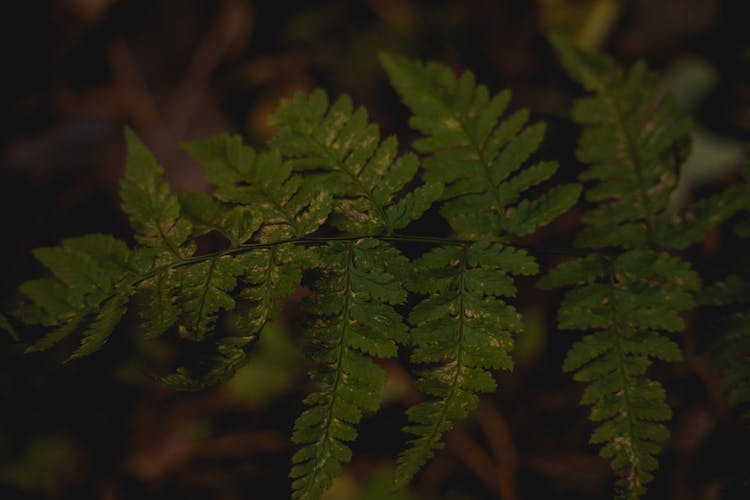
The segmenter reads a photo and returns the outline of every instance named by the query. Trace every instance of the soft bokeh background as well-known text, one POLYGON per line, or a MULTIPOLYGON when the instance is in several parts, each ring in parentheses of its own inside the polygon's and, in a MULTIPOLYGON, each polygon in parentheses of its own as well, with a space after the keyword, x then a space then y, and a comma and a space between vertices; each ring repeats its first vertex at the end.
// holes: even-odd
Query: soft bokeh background
MULTIPOLYGON (((579 90, 564 76, 543 36, 550 30, 565 33, 587 48, 607 51, 626 65, 642 57, 663 76, 664 87, 677 95, 681 110, 696 117, 694 153, 686 165, 674 207, 735 181, 750 132, 750 43, 747 0, 361 0, 355 1, 29 0, 2 5, 0 121, 0 219, 2 226, 0 301, 11 306, 16 284, 42 271, 30 258, 30 249, 89 232, 107 232, 128 239, 127 222, 118 207, 117 191, 124 158, 122 127, 129 123, 165 165, 167 178, 177 190, 202 190, 208 188, 197 166, 180 150, 179 143, 226 131, 238 132, 258 147, 273 133, 266 119, 279 100, 299 89, 325 88, 331 95, 346 92, 366 108, 386 133, 398 133, 404 145, 414 136, 406 126, 407 115, 378 65, 377 52, 385 50, 438 60, 457 69, 470 68, 493 89, 513 88, 515 107, 526 107, 550 125, 541 156, 561 160, 561 178, 572 179, 580 169, 572 156, 578 131, 566 121, 570 103, 579 90)), ((272 499, 288 497, 289 433, 309 386, 295 326, 297 311, 293 300, 263 335, 247 366, 227 385, 198 394, 173 393, 157 385, 151 375, 171 368, 182 346, 177 342, 147 343, 124 327, 98 355, 62 366, 66 347, 44 354, 22 355, 24 344, 0 337, 0 498, 131 499, 272 499)), ((582 388, 560 372, 563 355, 576 335, 554 331, 554 308, 559 296, 536 291, 531 280, 522 283, 518 306, 527 318, 527 332, 518 340, 516 372, 498 375, 499 393, 484 397, 477 413, 448 435, 446 449, 416 480, 411 491, 388 497, 390 468, 405 439, 403 409, 416 397, 402 363, 384 363, 390 377, 381 413, 363 420, 353 462, 327 495, 327 499, 507 499, 608 498, 613 480, 607 464, 587 442, 591 426, 578 402, 582 388)), ((691 318, 682 342, 688 353, 686 364, 655 367, 654 372, 667 387, 676 416, 649 499, 749 498, 748 438, 741 435, 702 350, 712 318, 691 318)), ((708 275, 721 275, 721 267, 742 252, 725 230, 715 230, 691 253, 708 275)), ((527 242, 564 244, 577 223, 572 212, 527 242)))

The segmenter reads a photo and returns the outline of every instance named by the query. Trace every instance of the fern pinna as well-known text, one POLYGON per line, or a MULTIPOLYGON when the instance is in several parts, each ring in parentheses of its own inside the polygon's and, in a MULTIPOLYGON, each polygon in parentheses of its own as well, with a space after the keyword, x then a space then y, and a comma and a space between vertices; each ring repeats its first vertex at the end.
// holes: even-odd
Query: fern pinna
MULTIPOLYGON (((246 146, 238 136, 224 135, 185 145, 185 150, 202 165, 213 192, 173 194, 162 180, 163 169, 130 129, 125 132, 129 152, 121 188, 122 205, 134 231, 135 246, 102 234, 65 239, 59 247, 38 249, 34 254, 52 276, 21 284, 22 305, 11 320, 0 314, 0 328, 13 334, 16 320, 45 327, 49 333, 29 346, 28 351, 44 350, 76 333, 82 338, 71 358, 88 355, 101 348, 128 313, 147 339, 175 332, 187 342, 214 343, 201 365, 179 368, 161 380, 172 387, 191 391, 226 380, 241 366, 263 327, 279 313, 280 302, 304 283, 312 292, 303 302, 305 339, 315 391, 305 399, 306 408, 295 423, 292 441, 298 445, 291 470, 293 499, 318 499, 349 460, 360 419, 379 408, 386 375, 377 360, 396 357, 400 348, 408 348, 422 400, 407 410, 409 443, 397 460, 394 485, 403 488, 442 445, 442 436, 477 407, 479 393, 496 391, 492 370, 512 370, 514 337, 522 331, 522 319, 511 303, 516 293, 515 277, 539 272, 533 253, 515 244, 513 238, 531 234, 576 204, 582 189, 576 182, 542 189, 558 168, 556 161, 529 162, 543 141, 545 125, 531 122, 525 109, 505 116, 511 93, 492 94, 467 71, 458 78, 444 66, 384 54, 381 61, 396 90, 412 114, 410 124, 419 134, 411 152, 402 153, 395 137, 381 138, 378 127, 346 95, 332 101, 320 90, 285 99, 271 117, 278 130, 263 152, 246 146), (434 207, 452 229, 453 235, 409 236, 408 229, 434 207), (200 251, 205 234, 220 235, 223 249, 200 251), (425 250, 411 261, 402 253, 405 243, 425 250), (525 193, 532 188, 538 193, 532 200, 525 193)), ((590 384, 583 397, 600 424, 593 437, 623 476, 623 490, 633 498, 645 490, 670 413, 662 386, 644 376, 651 358, 680 360, 680 347, 659 332, 681 330, 680 311, 690 308, 700 280, 687 263, 663 251, 668 246, 681 249, 700 238, 707 227, 737 211, 746 193, 738 189, 694 205, 687 216, 660 217, 675 179, 673 159, 683 154, 688 127, 663 104, 655 104, 648 74, 639 65, 624 77, 607 59, 582 53, 559 39, 555 43, 572 75, 595 94, 577 104, 573 118, 585 127, 578 158, 592 165, 580 179, 601 181, 585 193, 594 207, 582 217, 586 226, 576 241, 592 252, 553 270, 543 280, 545 286, 577 286, 562 303, 558 324, 565 329, 594 330, 572 348, 564 368, 590 384)))
POLYGON ((593 206, 581 217, 584 227, 577 235, 576 244, 584 248, 605 250, 562 264, 548 273, 539 284, 543 287, 572 286, 559 308, 558 325, 560 329, 592 331, 570 349, 563 365, 564 371, 575 371, 574 379, 589 383, 580 402, 591 407, 590 419, 598 423, 590 442, 604 445, 600 454, 611 459, 613 469, 620 473, 618 495, 624 498, 636 498, 643 494, 658 465, 655 456, 669 433, 664 423, 672 416, 662 385, 645 374, 653 359, 676 362, 682 359, 681 347, 663 333, 682 331, 684 325, 679 313, 695 306, 693 295, 700 287, 700 279, 689 263, 664 251, 671 248, 683 248, 699 240, 707 228, 741 209, 747 192, 745 187, 737 187, 688 208, 683 215, 666 216, 669 196, 674 187, 680 159, 685 157, 689 140, 690 122, 676 116, 670 98, 659 94, 654 76, 639 62, 624 74, 608 57, 585 53, 560 37, 550 38, 570 76, 593 94, 576 100, 571 117, 583 127, 576 157, 589 167, 580 175, 581 181, 595 183, 586 189, 585 198, 593 206))

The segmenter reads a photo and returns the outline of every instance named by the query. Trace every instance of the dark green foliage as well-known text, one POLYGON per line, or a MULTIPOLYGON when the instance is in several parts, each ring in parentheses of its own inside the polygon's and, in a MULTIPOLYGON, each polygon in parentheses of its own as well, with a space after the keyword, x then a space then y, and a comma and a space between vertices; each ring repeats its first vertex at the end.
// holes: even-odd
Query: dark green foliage
POLYGON ((414 148, 427 156, 423 163, 426 182, 444 183, 442 213, 457 234, 465 238, 485 239, 506 234, 523 235, 532 233, 539 227, 548 223, 573 205, 580 195, 580 186, 573 184, 556 186, 535 200, 522 199, 522 193, 529 188, 550 178, 558 168, 556 162, 543 161, 529 166, 523 166, 541 144, 545 128, 543 124, 528 125, 528 111, 520 110, 504 120, 500 120, 511 99, 508 89, 492 97, 485 86, 477 84, 470 70, 463 73, 457 83, 451 70, 437 64, 412 61, 393 55, 382 55, 381 59, 392 83, 412 112, 410 125, 424 136, 414 142, 414 148))
POLYGON ((432 366, 421 371, 417 383, 418 390, 434 398, 410 408, 407 412, 410 424, 405 430, 417 437, 411 441, 411 447, 399 456, 395 482, 397 486, 404 486, 441 446, 442 435, 452 428, 454 420, 466 417, 478 404, 477 392, 493 392, 496 388, 490 369, 512 369, 513 335, 522 331, 521 317, 513 307, 505 303, 502 297, 514 297, 516 292, 511 274, 536 274, 538 270, 535 260, 523 251, 497 244, 477 243, 470 246, 437 247, 413 263, 412 279, 408 282, 410 290, 427 296, 410 312, 409 321, 412 325, 412 342, 414 346, 411 362, 432 366))
POLYGON ((396 158, 398 145, 394 136, 381 142, 378 126, 368 123, 366 110, 360 107, 354 111, 350 97, 342 96, 329 107, 325 92, 317 91, 309 95, 298 93, 289 101, 283 101, 271 118, 280 128, 272 143, 293 159, 294 169, 323 171, 313 177, 319 185, 324 185, 335 195, 334 214, 331 223, 341 230, 356 234, 376 234, 401 229, 420 217, 440 195, 442 184, 434 182, 412 189, 407 195, 399 196, 405 185, 413 179, 420 164, 413 153, 396 158))
POLYGON ((293 456, 293 499, 318 498, 341 471, 340 463, 350 461, 351 451, 345 443, 356 438, 355 426, 365 412, 379 409, 381 391, 385 382, 385 373, 370 357, 387 358, 397 354, 397 343, 405 343, 407 328, 393 306, 404 302, 407 294, 397 279, 387 270, 402 268, 404 258, 389 244, 370 239, 330 244, 321 249, 321 277, 315 288, 315 294, 305 307, 312 315, 309 326, 309 348, 315 364, 310 373, 312 379, 323 384, 323 389, 307 397, 305 402, 309 407, 296 421, 292 441, 304 446, 293 456))
POLYGON ((235 301, 229 294, 236 286, 236 278, 243 270, 234 257, 228 256, 214 257, 186 268, 181 277, 180 308, 184 312, 180 326, 182 335, 198 340, 202 339, 212 328, 218 312, 222 310, 232 310, 235 306, 235 301))
POLYGON ((661 423, 672 418, 663 387, 645 375, 651 360, 681 361, 681 349, 661 332, 681 332, 684 326, 679 313, 695 306, 692 294, 700 288, 700 280, 688 263, 659 249, 684 248, 699 240, 706 230, 740 210, 749 191, 743 185, 692 205, 684 214, 665 214, 679 167, 675 161, 685 157, 689 142, 690 122, 676 117, 671 101, 658 91, 655 78, 640 62, 625 73, 607 57, 585 53, 563 39, 552 36, 552 42, 570 76, 582 84, 592 94, 575 101, 571 117, 584 128, 575 155, 588 167, 578 178, 589 183, 584 196, 593 205, 581 218, 584 226, 575 239, 577 246, 595 249, 608 248, 607 254, 593 254, 558 266, 539 283, 544 287, 575 286, 565 297, 558 312, 558 327, 566 330, 592 331, 570 349, 562 369, 575 372, 574 379, 588 383, 581 402, 592 407, 590 419, 599 423, 590 441, 602 445, 601 454, 611 459, 612 468, 620 473, 619 496, 634 499, 642 495, 658 464, 655 457, 669 430, 661 423))
MULTIPOLYGON (((254 224, 260 225, 261 229, 257 239, 262 242, 271 242, 302 237, 315 231, 325 220, 331 208, 331 196, 329 192, 316 189, 313 183, 293 173, 291 163, 283 161, 278 150, 257 153, 250 147, 243 145, 239 137, 223 135, 205 141, 186 145, 186 150, 204 166, 208 180, 217 187, 213 194, 217 199, 232 205, 235 221, 229 216, 229 227, 235 227, 239 224, 241 229, 235 229, 236 236, 230 232, 227 236, 236 245, 249 239, 254 224), (246 210, 245 215, 236 210, 246 210)), ((215 202, 219 211, 222 206, 215 202)))
POLYGON ((572 346, 563 365, 564 371, 575 372, 574 379, 589 384, 584 392, 581 403, 592 407, 590 418, 598 424, 591 438, 592 443, 603 444, 602 455, 612 459, 612 467, 624 475, 620 482, 625 497, 636 497, 643 493, 657 466, 654 456, 659 449, 658 444, 668 437, 668 430, 661 422, 671 419, 671 411, 665 402, 665 393, 661 384, 645 377, 652 358, 667 361, 681 361, 682 351, 673 340, 661 335, 658 331, 679 332, 684 327, 679 312, 693 306, 691 293, 700 287, 700 280, 685 262, 665 254, 646 249, 628 250, 615 258, 594 255, 565 263, 552 270, 539 284, 544 287, 577 286, 567 293, 558 313, 558 325, 562 330, 594 330, 572 346))
POLYGON ((577 99, 572 112, 572 119, 584 127, 576 154, 580 161, 591 166, 579 176, 584 181, 597 181, 596 185, 586 190, 586 199, 597 205, 582 218, 587 227, 577 236, 577 242, 583 246, 598 248, 610 246, 637 247, 663 240, 657 232, 656 217, 665 210, 670 193, 675 186, 679 165, 675 165, 676 152, 684 159, 690 124, 686 119, 676 119, 671 100, 662 98, 657 91, 655 78, 642 63, 637 63, 625 74, 607 57, 582 52, 563 40, 553 37, 552 40, 568 73, 594 95, 577 99))
POLYGON ((182 248, 191 232, 192 226, 188 220, 181 216, 179 202, 162 179, 163 169, 142 142, 137 138, 132 130, 126 129, 125 133, 128 150, 128 154, 124 178, 121 183, 122 208, 129 218, 137 241, 146 246, 169 251, 172 255, 167 258, 178 259, 190 255, 191 250, 182 248))
POLYGON ((123 315, 133 290, 130 284, 136 273, 132 269, 135 254, 130 252, 125 244, 109 236, 97 234, 63 240, 61 247, 36 249, 34 256, 51 272, 55 279, 42 279, 29 281, 20 286, 20 291, 30 302, 24 312, 24 321, 53 328, 48 334, 28 347, 26 351, 31 352, 47 349, 76 331, 81 331, 81 344, 69 359, 87 355, 97 350, 106 342, 123 315))
POLYGON ((583 127, 576 154, 578 159, 589 166, 579 177, 583 182, 597 182, 586 190, 585 198, 595 206, 581 218, 586 227, 576 237, 577 244, 584 247, 601 248, 616 246, 631 248, 648 245, 682 249, 699 240, 707 230, 740 210, 750 192, 746 185, 734 187, 719 195, 701 201, 678 214, 667 214, 666 209, 678 175, 681 161, 688 157, 691 127, 690 120, 676 116, 672 99, 658 89, 656 78, 643 63, 636 63, 625 73, 606 56, 587 53, 576 48, 564 39, 552 35, 551 40, 569 74, 592 94, 575 100, 571 118, 583 127))
POLYGON ((185 217, 192 222, 193 230, 193 235, 197 236, 215 231, 225 236, 229 241, 232 247, 236 247, 249 240, 259 228, 262 219, 254 217, 254 212, 252 208, 244 205, 231 205, 224 203, 205 193, 181 193, 178 197, 185 217))
MULTIPOLYGON (((318 499, 351 458, 350 444, 365 413, 378 411, 386 375, 377 360, 397 357, 399 347, 407 347, 416 371, 416 387, 426 398, 407 410, 411 440, 397 460, 395 486, 405 486, 442 445, 442 436, 477 407, 479 394, 496 391, 493 370, 512 370, 514 338, 522 329, 522 319, 511 303, 516 294, 515 276, 537 274, 536 258, 511 239, 531 234, 576 204, 582 188, 578 183, 545 187, 557 170, 557 163, 535 159, 545 131, 544 124, 530 124, 527 110, 505 115, 511 96, 507 90, 493 96, 467 71, 458 78, 443 66, 386 55, 381 58, 392 83, 413 114, 410 123, 420 134, 411 152, 401 152, 395 137, 381 139, 378 127, 345 95, 330 103, 325 92, 299 93, 282 102, 271 118, 279 131, 262 152, 245 145, 239 136, 222 135, 184 146, 203 167, 213 192, 173 194, 162 179, 163 169, 130 129, 125 133, 129 153, 121 186, 122 206, 130 221, 136 246, 99 234, 66 239, 58 247, 37 249, 34 254, 50 275, 20 285, 21 304, 14 319, 46 328, 47 334, 29 345, 28 352, 46 349, 74 334, 81 337, 72 359, 100 350, 128 313, 139 335, 152 339, 166 335, 204 344, 211 353, 202 362, 160 378, 167 386, 190 391, 227 380, 240 367, 266 324, 280 312, 280 302, 304 285, 313 292, 303 303, 305 341, 315 391, 304 400, 307 407, 296 422, 292 439, 300 447, 292 459, 293 499, 318 499), (410 236, 401 231, 427 220, 423 215, 435 205, 456 236, 410 236), (434 246, 410 261, 405 243, 434 246), (532 200, 524 195, 532 187, 543 194, 532 200)), ((633 499, 643 492, 657 466, 655 456, 668 433, 664 424, 671 416, 661 384, 646 377, 651 361, 680 361, 681 348, 667 335, 684 328, 680 312, 692 307, 699 280, 688 263, 663 250, 684 248, 700 239, 707 229, 747 207, 748 187, 737 187, 695 204, 683 213, 664 213, 675 178, 675 159, 685 157, 689 127, 656 92, 652 76, 639 64, 624 75, 609 59, 583 53, 559 38, 553 40, 567 68, 593 95, 577 101, 572 117, 584 127, 577 158, 589 166, 579 178, 591 183, 585 194, 590 206, 576 244, 587 249, 546 275, 543 287, 571 286, 557 315, 560 328, 588 332, 570 351, 562 367, 587 384, 583 398, 598 426, 592 438, 621 474, 622 495, 633 499)), ((719 350, 727 364, 739 363, 726 378, 732 401, 747 403, 748 359, 728 356, 748 344, 746 322, 730 323, 719 350)), ((734 287, 739 282, 734 277, 714 287, 714 296, 734 287)), ((0 315, 0 329, 15 333, 6 316, 0 315)))
POLYGON ((139 323, 138 327, 145 339, 154 339, 160 336, 176 323, 180 315, 180 311, 176 303, 176 295, 179 290, 179 275, 170 268, 159 269, 153 276, 144 280, 138 288, 135 298, 138 309, 139 323))
POLYGON ((218 354, 208 361, 209 368, 204 373, 196 374, 182 368, 175 373, 160 379, 167 385, 175 389, 195 391, 227 380, 244 364, 247 350, 254 342, 266 324, 274 318, 279 309, 279 300, 290 295, 300 283, 302 275, 302 265, 310 260, 309 251, 292 245, 280 245, 267 248, 261 248, 239 255, 233 259, 232 267, 240 271, 234 277, 239 284, 238 292, 233 297, 226 295, 232 300, 230 310, 237 306, 230 321, 230 329, 233 333, 217 340, 216 347, 218 354))

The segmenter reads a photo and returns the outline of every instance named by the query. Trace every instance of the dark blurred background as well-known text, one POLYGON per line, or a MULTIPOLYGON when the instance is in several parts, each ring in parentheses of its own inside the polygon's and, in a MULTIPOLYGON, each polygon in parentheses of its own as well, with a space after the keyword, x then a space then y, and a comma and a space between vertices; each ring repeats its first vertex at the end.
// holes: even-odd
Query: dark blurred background
MULTIPOLYGON (((377 53, 386 50, 440 61, 458 70, 470 68, 494 91, 510 86, 516 107, 526 107, 550 125, 540 156, 561 160, 561 179, 573 179, 580 169, 573 156, 578 131, 566 118, 572 98, 581 91, 565 77, 544 37, 549 30, 567 34, 586 48, 608 52, 625 65, 643 57, 661 76, 664 88, 676 94, 680 111, 695 117, 694 153, 686 164, 674 204, 677 208, 701 194, 715 192, 736 179, 750 131, 750 31, 747 0, 480 0, 448 1, 388 0, 333 1, 165 0, 29 0, 2 4, 0 55, 0 218, 2 226, 0 301, 10 308, 17 283, 41 273, 29 250, 88 232, 107 232, 130 241, 116 192, 124 161, 123 125, 131 125, 165 166, 167 179, 179 190, 208 189, 199 169, 180 149, 180 143, 227 131, 241 133, 249 143, 260 147, 273 132, 266 119, 279 100, 299 89, 325 88, 331 95, 346 92, 366 108, 385 133, 398 133, 404 146, 414 137, 406 125, 407 115, 378 65, 377 53)), ((131 499, 277 499, 289 495, 290 430, 309 387, 294 325, 294 304, 264 334, 248 365, 229 384, 198 394, 175 393, 159 386, 150 377, 175 363, 173 343, 147 343, 126 331, 114 336, 103 352, 63 366, 64 349, 23 356, 23 344, 0 336, 0 498, 131 499)), ((608 499, 614 482, 607 464, 587 442, 591 426, 578 402, 582 388, 559 370, 574 334, 554 331, 554 310, 558 296, 535 291, 532 280, 522 283, 518 306, 527 318, 526 333, 518 340, 516 372, 498 375, 499 393, 484 397, 477 413, 447 436, 447 448, 416 480, 411 491, 388 497, 389 469, 405 441, 403 409, 414 397, 404 365, 385 363, 389 378, 382 412, 363 421, 353 460, 326 499, 435 498, 608 499)), ((748 439, 741 434, 702 351, 701 324, 711 320, 690 317, 683 343, 688 352, 686 364, 655 367, 653 373, 665 383, 676 418, 648 499, 748 498, 748 439)), ((712 231, 692 253, 709 276, 737 253, 722 229, 712 231)), ((566 243, 577 222, 573 212, 528 241, 566 243)))

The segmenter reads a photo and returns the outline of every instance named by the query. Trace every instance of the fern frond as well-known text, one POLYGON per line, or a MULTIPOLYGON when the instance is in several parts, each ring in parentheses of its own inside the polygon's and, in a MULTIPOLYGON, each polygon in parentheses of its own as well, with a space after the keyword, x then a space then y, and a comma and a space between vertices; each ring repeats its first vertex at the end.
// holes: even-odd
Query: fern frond
POLYGON ((191 222, 194 237, 214 231, 223 235, 229 240, 231 248, 237 248, 242 244, 248 242, 261 225, 261 219, 257 217, 252 208, 248 206, 224 203, 205 193, 179 193, 178 199, 182 208, 183 215, 191 222))
POLYGON ((579 160, 589 166, 578 178, 594 184, 586 189, 586 199, 594 205, 581 218, 585 226, 576 237, 576 245, 591 248, 616 247, 606 256, 593 255, 558 266, 539 283, 542 287, 575 286, 566 294, 558 313, 558 327, 567 330, 594 330, 571 348, 562 368, 575 372, 574 379, 588 383, 581 402, 592 407, 590 419, 599 423, 590 441, 602 445, 601 454, 611 459, 612 468, 623 476, 618 482, 621 498, 637 498, 644 493, 658 464, 655 457, 669 433, 663 423, 672 417, 661 385, 645 376, 652 359, 677 362, 682 357, 680 348, 661 332, 679 332, 684 326, 679 312, 694 307, 692 293, 700 287, 698 275, 681 259, 659 252, 657 248, 684 248, 701 237, 706 229, 739 210, 742 191, 738 189, 694 205, 688 214, 667 219, 664 212, 675 181, 680 159, 685 157, 689 142, 690 121, 677 117, 671 100, 658 92, 655 78, 640 62, 624 73, 610 58, 581 51, 565 39, 554 36, 550 39, 570 76, 594 94, 575 101, 571 118, 584 127, 576 154, 579 160))
POLYGON ((320 189, 293 172, 291 163, 284 161, 277 150, 258 153, 248 146, 243 145, 239 136, 221 135, 207 140, 185 145, 186 150, 201 163, 205 170, 208 180, 217 187, 213 194, 219 200, 240 207, 230 211, 223 228, 219 228, 231 241, 239 239, 238 244, 254 227, 242 217, 248 215, 262 224, 258 240, 264 242, 270 242, 303 237, 317 230, 325 221, 331 209, 331 196, 329 191, 320 189))
POLYGON ((664 232, 668 225, 657 220, 666 208, 669 196, 675 185, 679 164, 674 163, 687 156, 691 126, 690 120, 676 116, 672 99, 658 91, 656 79, 642 63, 636 63, 626 74, 606 56, 587 53, 577 48, 562 37, 552 36, 551 41, 568 73, 593 94, 576 100, 572 113, 573 120, 584 126, 576 154, 580 161, 591 166, 580 175, 580 180, 598 183, 586 191, 586 199, 597 205, 581 218, 587 227, 578 234, 576 241, 580 246, 595 248, 614 246, 633 248, 649 244, 669 244, 669 236, 664 232))
POLYGON ((437 247, 412 263, 415 275, 408 285, 413 292, 429 295, 410 312, 409 320, 414 326, 412 333, 414 347, 411 362, 434 366, 421 371, 416 387, 433 398, 412 407, 407 411, 410 424, 404 429, 415 436, 410 447, 399 456, 395 480, 397 488, 406 485, 421 467, 442 447, 441 436, 451 429, 455 420, 466 417, 478 404, 477 392, 494 392, 495 384, 490 369, 512 369, 513 334, 522 330, 521 320, 516 310, 501 298, 515 296, 516 290, 511 274, 535 274, 538 270, 534 259, 521 250, 496 244, 478 243, 470 246, 437 247))
POLYGON ((464 72, 458 81, 448 68, 434 63, 423 63, 392 55, 382 55, 381 60, 394 86, 412 112, 410 125, 425 136, 413 142, 414 149, 428 156, 424 159, 425 181, 445 184, 441 213, 461 237, 484 239, 503 234, 525 235, 548 223, 571 207, 580 196, 580 185, 564 184, 552 188, 536 200, 520 199, 524 191, 550 178, 558 169, 556 162, 542 162, 523 167, 543 140, 545 126, 541 124, 527 125, 529 112, 522 110, 501 121, 510 100, 508 89, 492 97, 485 86, 476 84, 474 76, 470 71, 464 72))
POLYGON ((99 234, 94 234, 82 237, 63 240, 61 247, 36 249, 33 254, 54 276, 55 280, 44 279, 28 281, 21 285, 20 291, 28 300, 24 312, 27 321, 54 328, 48 334, 28 347, 27 353, 47 349, 79 329, 83 329, 81 346, 71 355, 70 359, 86 355, 97 350, 105 343, 120 320, 133 291, 128 282, 132 275, 130 264, 130 252, 126 245, 113 237, 99 234))
POLYGON ((243 287, 238 297, 244 302, 237 310, 233 324, 235 335, 220 339, 218 350, 226 362, 217 366, 220 376, 215 375, 212 383, 226 380, 239 368, 244 360, 246 349, 251 342, 257 339, 263 329, 280 311, 280 299, 290 296, 301 283, 303 269, 310 267, 316 254, 314 250, 293 245, 282 245, 258 250, 236 257, 244 272, 239 277, 243 287))
POLYGON ((289 244, 276 246, 266 249, 259 249, 237 257, 243 269, 243 273, 240 279, 245 286, 239 295, 243 299, 249 301, 247 307, 240 311, 237 321, 237 327, 241 330, 258 333, 275 315, 279 309, 278 300, 291 294, 299 285, 301 281, 303 268, 313 267, 313 262, 317 255, 314 250, 289 244))
MULTIPOLYGON (((310 262, 306 249, 283 246, 245 250, 240 247, 257 234, 261 242, 303 236, 318 229, 330 210, 330 196, 314 192, 284 164, 276 152, 259 155, 240 145, 240 152, 247 152, 251 161, 238 164, 227 162, 234 157, 210 156, 206 144, 193 145, 194 153, 209 164, 210 178, 221 183, 217 187, 218 200, 203 194, 181 195, 186 209, 183 213, 178 199, 161 180, 162 169, 132 131, 126 130, 128 158, 121 191, 123 206, 131 221, 138 241, 146 246, 131 250, 123 243, 109 236, 94 235, 64 240, 61 247, 36 249, 35 257, 49 269, 55 279, 31 280, 19 288, 27 300, 22 309, 25 321, 49 327, 52 331, 26 349, 32 351, 46 350, 78 330, 82 335, 81 345, 69 359, 89 354, 102 347, 127 310, 131 297, 135 294, 141 331, 146 338, 155 338, 177 324, 182 335, 193 340, 202 340, 211 332, 220 313, 237 309, 234 292, 239 288, 243 305, 238 316, 244 319, 230 335, 217 339, 218 355, 204 374, 196 375, 183 368, 162 380, 169 385, 184 389, 195 389, 227 379, 243 362, 246 349, 276 310, 276 302, 281 296, 288 295, 300 281, 302 266, 310 262), (218 231, 230 241, 230 249, 209 256, 191 257, 194 247, 189 238, 208 231, 218 231), (233 167, 245 176, 221 175, 221 167, 230 172, 233 167)), ((223 137, 208 144, 221 144, 230 149, 235 139, 223 137)))
POLYGON ((230 294, 235 289, 237 278, 243 271, 242 267, 233 256, 210 257, 207 261, 188 266, 181 275, 180 305, 183 315, 180 324, 180 333, 185 336, 194 340, 201 340, 211 331, 218 312, 222 310, 229 311, 235 309, 235 302, 230 294))
POLYGON ((419 218, 441 194, 442 186, 438 183, 429 183, 411 190, 401 197, 402 189, 415 178, 419 165, 416 155, 408 154, 397 157, 398 147, 396 138, 392 136, 381 141, 378 127, 368 122, 367 113, 363 107, 354 110, 351 99, 344 95, 330 105, 326 93, 318 90, 309 95, 299 92, 290 100, 284 100, 273 114, 271 119, 280 129, 271 144, 292 159, 295 169, 319 170, 326 173, 318 177, 312 176, 319 183, 326 185, 335 194, 334 216, 331 222, 338 228, 353 234, 369 234, 388 233, 406 227, 410 222, 419 218))
POLYGON ((124 176, 121 182, 121 190, 122 208, 128 216, 137 241, 146 246, 163 249, 169 253, 172 260, 177 260, 189 256, 193 251, 189 248, 182 248, 192 230, 190 222, 181 216, 179 203, 176 196, 171 194, 169 186, 162 181, 163 170, 151 153, 130 128, 126 128, 125 135, 128 151, 124 176))
POLYGON ((688 264, 675 257, 649 250, 639 249, 625 252, 614 259, 594 255, 566 263, 552 270, 539 283, 546 288, 569 285, 578 286, 566 294, 558 314, 558 327, 565 330, 595 330, 571 347, 563 366, 564 371, 575 372, 574 379, 589 383, 580 402, 591 407, 590 419, 599 423, 591 438, 591 443, 604 444, 600 454, 612 459, 612 467, 623 475, 619 482, 622 497, 636 498, 645 492, 645 488, 657 466, 655 456, 659 449, 658 444, 669 436, 668 430, 661 422, 671 419, 671 411, 665 401, 665 393, 661 384, 646 377, 646 371, 652 360, 677 361, 682 359, 681 349, 674 341, 661 335, 659 331, 678 332, 684 327, 679 312, 693 306, 692 292, 700 287, 700 279, 688 264))
POLYGON ((102 303, 95 315, 88 324, 86 328, 82 333, 81 343, 79 347, 68 359, 70 360, 88 355, 98 351, 109 338, 125 313, 127 308, 127 304, 130 297, 130 293, 118 293, 113 296, 102 303))
POLYGON ((331 243, 321 250, 321 270, 323 275, 316 288, 316 293, 307 306, 315 318, 310 326, 311 354, 315 363, 310 373, 313 380, 323 385, 322 389, 306 398, 307 409, 297 419, 292 440, 303 447, 294 454, 291 474, 295 499, 319 498, 322 493, 341 472, 341 463, 350 461, 351 451, 345 443, 354 440, 357 434, 354 426, 360 421, 364 412, 378 410, 385 378, 383 371, 371 358, 394 357, 397 351, 397 343, 405 341, 407 329, 392 306, 405 302, 406 293, 390 269, 403 266, 403 257, 390 245, 370 239, 353 242, 331 243))
POLYGON ((180 278, 174 269, 165 268, 141 282, 137 289, 134 299, 138 309, 138 330, 144 339, 156 339, 178 322, 180 314, 180 310, 176 302, 180 287, 180 278))

